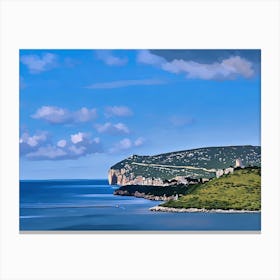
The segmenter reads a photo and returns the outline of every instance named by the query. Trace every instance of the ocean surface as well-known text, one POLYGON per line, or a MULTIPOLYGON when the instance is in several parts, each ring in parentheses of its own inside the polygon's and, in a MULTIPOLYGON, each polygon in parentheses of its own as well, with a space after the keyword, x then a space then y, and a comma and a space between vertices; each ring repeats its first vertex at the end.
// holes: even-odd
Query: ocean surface
POLYGON ((201 231, 205 230, 210 231, 234 231, 238 230, 253 231, 257 231, 261 229, 261 213, 255 213, 182 213, 154 212, 148 209, 151 207, 162 203, 158 201, 152 201, 140 198, 120 196, 114 196, 113 191, 119 187, 115 186, 109 186, 107 180, 36 180, 28 181, 20 181, 20 217, 19 226, 21 231, 45 231, 49 230, 54 231, 96 230, 107 231, 125 231, 129 230, 136 231, 168 231, 173 230, 180 231, 184 230, 201 231))

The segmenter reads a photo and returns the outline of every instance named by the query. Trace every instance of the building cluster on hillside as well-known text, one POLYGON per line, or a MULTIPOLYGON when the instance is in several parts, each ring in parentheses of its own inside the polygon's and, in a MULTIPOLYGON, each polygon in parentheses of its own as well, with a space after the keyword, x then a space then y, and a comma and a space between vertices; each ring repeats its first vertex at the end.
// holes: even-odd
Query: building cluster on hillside
POLYGON ((218 178, 224 175, 229 174, 233 174, 234 170, 234 168, 232 167, 228 167, 230 168, 222 169, 218 169, 216 172, 216 178, 218 178))
POLYGON ((216 178, 218 178, 224 175, 231 174, 233 174, 236 167, 237 168, 244 168, 244 166, 241 159, 239 158, 235 160, 235 165, 233 168, 232 166, 228 168, 222 169, 218 169, 216 172, 216 178))
POLYGON ((199 178, 199 179, 183 176, 176 176, 175 178, 168 180, 167 179, 163 180, 160 178, 146 178, 142 176, 137 176, 133 179, 128 179, 124 180, 123 178, 122 184, 125 185, 139 185, 158 186, 166 186, 185 185, 189 185, 201 183, 205 183, 206 182, 210 180, 207 178, 199 178))
POLYGON ((136 177, 132 179, 128 179, 127 182, 123 182, 126 183, 128 185, 145 185, 160 186, 164 186, 164 183, 162 179, 158 178, 146 178, 142 176, 136 176, 136 177))

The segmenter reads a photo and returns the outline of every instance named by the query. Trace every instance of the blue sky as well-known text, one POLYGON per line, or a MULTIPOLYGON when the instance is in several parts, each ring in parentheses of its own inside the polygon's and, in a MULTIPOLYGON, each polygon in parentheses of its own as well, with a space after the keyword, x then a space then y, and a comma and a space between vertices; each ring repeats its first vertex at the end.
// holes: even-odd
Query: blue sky
POLYGON ((201 147, 231 145, 260 145, 260 50, 20 50, 20 57, 20 179, 81 178, 106 178, 110 166, 132 154, 150 155, 167 152, 201 147))

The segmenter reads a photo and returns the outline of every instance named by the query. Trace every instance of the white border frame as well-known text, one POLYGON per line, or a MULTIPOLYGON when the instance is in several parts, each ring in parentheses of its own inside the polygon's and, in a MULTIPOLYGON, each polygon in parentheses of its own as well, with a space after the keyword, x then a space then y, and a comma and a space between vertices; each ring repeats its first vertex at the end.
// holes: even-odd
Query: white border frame
POLYGON ((0 279, 68 279, 164 279, 266 279, 280 279, 279 225, 280 221, 279 196, 279 127, 279 49, 279 2, 275 0, 216 1, 212 0, 184 1, 98 1, 74 0, 70 1, 0 0, 1 8, 1 69, 1 111, 1 166, 0 221, 1 237, 0 241, 1 255, 0 279), (31 48, 107 48, 115 49, 122 48, 175 48, 198 49, 219 48, 240 49, 244 48, 262 49, 262 234, 110 234, 20 234, 18 227, 18 49, 31 48))

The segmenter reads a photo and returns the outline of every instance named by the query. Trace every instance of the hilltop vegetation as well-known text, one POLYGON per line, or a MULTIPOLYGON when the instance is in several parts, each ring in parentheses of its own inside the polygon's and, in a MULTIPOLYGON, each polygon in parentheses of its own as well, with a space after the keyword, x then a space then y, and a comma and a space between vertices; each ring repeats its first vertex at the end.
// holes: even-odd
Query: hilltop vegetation
POLYGON ((233 174, 224 175, 220 178, 216 178, 206 183, 192 186, 187 195, 180 196, 178 200, 171 200, 161 205, 165 207, 179 208, 218 209, 222 209, 226 210, 230 209, 241 210, 247 210, 252 211, 261 209, 261 169, 256 167, 254 168, 248 168, 236 170, 233 174))
POLYGON ((261 162, 261 148, 258 146, 250 146, 245 146, 212 147, 195 149, 162 154, 151 156, 142 156, 134 155, 112 166, 109 172, 111 178, 115 173, 116 177, 120 175, 126 178, 126 180, 120 179, 123 181, 131 180, 139 176, 150 178, 172 179, 176 176, 186 176, 194 178, 211 178, 215 177, 215 170, 227 168, 235 165, 235 159, 241 159, 244 166, 260 166, 261 162))

